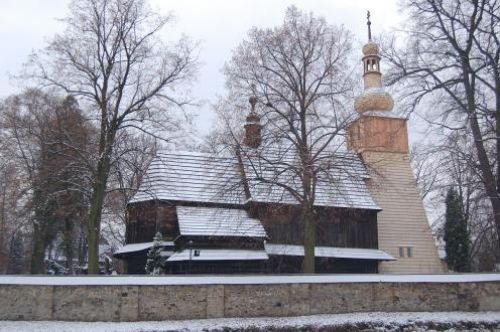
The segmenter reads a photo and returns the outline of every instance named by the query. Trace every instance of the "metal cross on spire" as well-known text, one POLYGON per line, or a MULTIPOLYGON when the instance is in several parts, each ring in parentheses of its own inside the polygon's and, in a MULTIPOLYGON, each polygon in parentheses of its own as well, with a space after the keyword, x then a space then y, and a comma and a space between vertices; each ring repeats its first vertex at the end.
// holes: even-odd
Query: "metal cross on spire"
POLYGON ((371 31, 371 25, 370 16, 370 12, 368 9, 367 14, 367 18, 368 34, 368 40, 370 41, 372 40, 371 31))
POLYGON ((252 91, 252 95, 249 99, 249 103, 251 104, 251 114, 255 114, 255 106, 257 102, 257 98, 255 94, 255 90, 256 88, 255 84, 252 84, 251 87, 252 91))

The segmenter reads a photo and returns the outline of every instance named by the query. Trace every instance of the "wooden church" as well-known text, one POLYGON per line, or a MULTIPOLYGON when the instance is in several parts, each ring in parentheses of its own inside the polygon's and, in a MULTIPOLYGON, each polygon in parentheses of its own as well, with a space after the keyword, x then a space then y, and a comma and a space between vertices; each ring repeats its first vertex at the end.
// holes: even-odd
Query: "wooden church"
MULTIPOLYGON (((255 109, 256 98, 250 98, 251 111, 244 126, 246 135, 242 147, 233 154, 217 155, 198 153, 167 152, 158 154, 151 162, 139 190, 127 205, 126 245, 115 253, 115 257, 125 260, 127 274, 144 274, 147 252, 153 246, 152 240, 156 232, 163 234, 162 253, 165 273, 301 273, 304 250, 301 236, 300 209, 296 198, 283 188, 263 179, 272 176, 280 176, 291 187, 300 187, 287 172, 276 168, 279 163, 272 158, 296 158, 293 152, 266 150, 261 144, 261 124, 255 109)), ((443 270, 409 162, 406 120, 392 112, 394 102, 391 96, 383 90, 377 44, 370 41, 363 47, 364 91, 354 102, 358 117, 348 128, 348 151, 337 153, 328 163, 337 163, 328 174, 329 181, 318 179, 314 207, 317 217, 315 258, 316 272, 322 273, 439 273, 443 270)))

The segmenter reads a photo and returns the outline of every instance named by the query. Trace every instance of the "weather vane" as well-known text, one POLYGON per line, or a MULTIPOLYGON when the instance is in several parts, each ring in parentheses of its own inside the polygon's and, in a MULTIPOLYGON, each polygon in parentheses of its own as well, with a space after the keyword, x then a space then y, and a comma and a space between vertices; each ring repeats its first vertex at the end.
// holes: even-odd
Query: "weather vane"
POLYGON ((368 9, 367 14, 367 18, 368 34, 368 38, 370 42, 372 40, 371 31, 371 25, 370 16, 370 12, 368 9))

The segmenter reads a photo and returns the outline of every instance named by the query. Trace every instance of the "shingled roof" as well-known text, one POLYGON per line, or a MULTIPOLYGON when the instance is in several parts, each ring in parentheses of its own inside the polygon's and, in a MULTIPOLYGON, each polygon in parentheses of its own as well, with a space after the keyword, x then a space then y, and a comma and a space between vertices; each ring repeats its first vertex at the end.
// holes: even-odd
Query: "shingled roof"
MULTIPOLYGON (((173 152, 159 153, 151 162, 139 190, 129 203, 134 203, 155 200, 233 205, 242 205, 250 199, 256 202, 269 203, 298 204, 298 200, 284 188, 272 183, 281 182, 300 192, 301 185, 293 170, 286 166, 295 162, 293 155, 282 155, 274 153, 256 155, 243 151, 242 158, 243 168, 251 198, 246 196, 243 184, 241 167, 236 156, 218 156, 210 154, 186 152, 173 152)), ((370 194, 364 182, 368 175, 362 163, 355 154, 347 152, 337 153, 325 162, 325 171, 318 173, 318 182, 316 188, 315 205, 320 206, 368 209, 379 209, 370 194)))
POLYGON ((268 235, 258 219, 250 218, 244 209, 211 208, 203 207, 199 207, 177 206, 177 212, 180 235, 185 236, 213 236, 236 237, 247 237, 264 238, 268 235))

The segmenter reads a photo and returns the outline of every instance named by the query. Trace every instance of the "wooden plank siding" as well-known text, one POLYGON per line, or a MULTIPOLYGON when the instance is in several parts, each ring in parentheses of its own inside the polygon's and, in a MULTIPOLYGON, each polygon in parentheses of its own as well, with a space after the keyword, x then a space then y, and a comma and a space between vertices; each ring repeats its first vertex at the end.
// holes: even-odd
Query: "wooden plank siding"
MULTIPOLYGON (((362 248, 378 248, 376 211, 355 209, 317 207, 317 246, 326 246, 362 248)), ((128 214, 126 238, 127 243, 151 242, 157 230, 162 232, 165 240, 173 240, 180 236, 175 206, 166 202, 142 202, 128 206, 128 214)), ((296 206, 272 204, 255 204, 250 208, 246 207, 252 217, 260 219, 268 235, 269 243, 292 244, 302 244, 300 214, 300 209, 296 206)), ((245 248, 251 247, 260 241, 250 239, 234 237, 180 237, 177 243, 182 244, 189 240, 201 245, 207 245, 217 247, 226 247, 235 246, 245 248)))
MULTIPOLYGON (((377 248, 377 230, 376 211, 372 210, 368 210, 337 208, 316 207, 317 215, 316 246, 322 246, 341 247, 364 248, 377 248)), ((301 230, 302 226, 300 219, 300 210, 298 206, 282 205, 269 205, 259 204, 257 208, 257 218, 261 220, 264 227, 269 237, 269 243, 290 244, 302 244, 301 230)))
MULTIPOLYGON (((159 201, 133 203, 128 206, 126 239, 128 243, 150 242, 157 231, 162 232, 165 240, 176 240, 176 249, 193 248, 205 248, 222 249, 226 248, 253 249, 264 249, 263 240, 245 237, 224 237, 180 236, 176 211, 176 206, 169 202, 159 201)), ((368 248, 378 248, 377 229, 377 211, 371 210, 317 207, 317 246, 368 248)), ((266 262, 259 261, 241 262, 226 261, 222 262, 179 262, 168 265, 167 273, 297 273, 301 272, 302 257, 273 256, 266 262)), ((268 242, 283 244, 302 244, 301 233, 300 211, 298 206, 257 203, 239 207, 248 210, 250 216, 260 219, 268 235, 268 242)), ((377 262, 370 260, 358 260, 323 258, 316 258, 317 273, 377 273, 377 262)), ((127 258, 127 272, 135 274, 144 273, 145 253, 141 253, 127 258)))
POLYGON ((174 240, 178 233, 178 227, 176 213, 176 207, 168 202, 153 201, 130 204, 127 207, 126 244, 136 243, 151 242, 157 231, 161 232, 165 240, 174 240))

